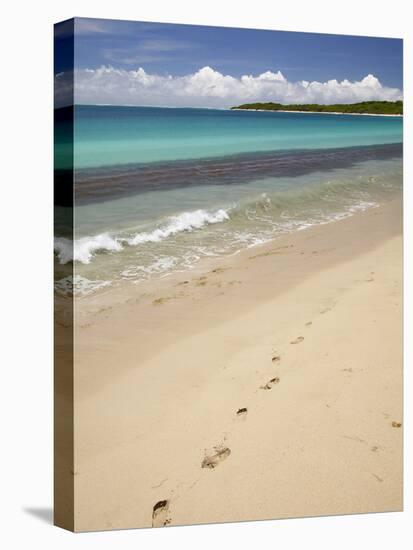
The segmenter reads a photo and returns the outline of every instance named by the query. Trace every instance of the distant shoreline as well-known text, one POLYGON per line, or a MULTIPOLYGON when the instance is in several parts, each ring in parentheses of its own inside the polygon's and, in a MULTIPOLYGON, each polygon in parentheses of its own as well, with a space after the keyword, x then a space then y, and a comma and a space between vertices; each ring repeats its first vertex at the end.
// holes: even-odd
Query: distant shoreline
MULTIPOLYGON (((98 104, 88 104, 80 103, 73 105, 78 108, 97 107, 102 108, 106 107, 117 108, 161 109, 182 110, 186 110, 190 109, 195 110, 218 111, 243 111, 266 112, 306 113, 311 114, 322 114, 345 115, 381 116, 399 117, 403 117, 403 114, 397 113, 364 113, 356 112, 320 111, 277 109, 262 109, 233 107, 229 107, 181 106, 150 105, 128 104, 120 105, 107 103, 107 104, 100 103, 98 104)), ((63 109, 72 108, 68 105, 55 108, 55 111, 59 111, 63 109)))
POLYGON ((397 101, 368 101, 352 103, 316 104, 318 103, 288 104, 273 102, 256 102, 239 104, 232 107, 233 110, 249 110, 279 112, 318 113, 322 113, 338 115, 340 114, 355 115, 382 116, 403 116, 403 101, 399 100, 397 101))
POLYGON ((353 112, 355 113, 347 112, 342 112, 320 111, 309 111, 289 110, 273 109, 275 110, 267 109, 259 109, 233 108, 229 109, 234 111, 261 112, 266 112, 275 113, 279 112, 288 113, 313 114, 339 115, 362 116, 370 116, 393 117, 403 117, 403 114, 397 114, 375 113, 361 113, 353 112))

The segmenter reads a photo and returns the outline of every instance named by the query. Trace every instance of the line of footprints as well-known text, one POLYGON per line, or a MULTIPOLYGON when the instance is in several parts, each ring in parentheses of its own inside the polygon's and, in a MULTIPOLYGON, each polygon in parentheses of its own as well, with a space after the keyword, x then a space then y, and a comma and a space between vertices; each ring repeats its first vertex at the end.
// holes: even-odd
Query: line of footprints
MULTIPOLYGON (((152 520, 152 527, 161 527, 170 524, 171 520, 169 515, 170 501, 166 499, 158 501, 153 507, 152 520)), ((201 464, 201 468, 206 469, 215 469, 221 462, 225 460, 231 455, 231 451, 229 447, 222 445, 214 447, 214 452, 205 456, 201 464)), ((280 382, 280 377, 274 377, 264 384, 260 386, 260 389, 265 390, 270 390, 280 382)), ((241 407, 236 412, 236 417, 239 419, 245 420, 248 413, 248 407, 241 407)), ((290 344, 296 345, 304 340, 304 336, 300 336, 290 342, 290 344)), ((271 362, 276 363, 280 362, 281 358, 279 355, 274 355, 271 362)))
MULTIPOLYGON (((159 500, 153 507, 152 520, 152 527, 161 527, 172 523, 169 515, 170 500, 159 500)), ((221 462, 225 460, 231 455, 231 451, 229 447, 222 445, 215 447, 213 453, 205 456, 201 464, 201 468, 214 470, 221 462)), ((270 390, 280 382, 280 377, 274 377, 264 384, 260 386, 260 390, 270 390)), ((236 412, 236 417, 245 420, 248 413, 247 407, 241 407, 236 412)), ((299 336, 289 343, 295 345, 300 343, 304 340, 304 336, 299 336)), ((281 357, 279 355, 275 355, 271 358, 273 363, 277 363, 281 361, 281 357)), ((393 428, 400 428, 403 423, 394 421, 391 424, 393 428)), ((308 328, 313 322, 309 322, 305 324, 308 328)))

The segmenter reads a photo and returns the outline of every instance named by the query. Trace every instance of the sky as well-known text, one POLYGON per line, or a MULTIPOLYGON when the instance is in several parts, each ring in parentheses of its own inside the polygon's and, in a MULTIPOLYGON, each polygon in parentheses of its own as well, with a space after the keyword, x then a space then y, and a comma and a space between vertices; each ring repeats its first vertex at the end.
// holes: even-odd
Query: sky
MULTIPOLYGON (((225 108, 242 102, 271 101, 296 103, 311 102, 330 103, 377 99, 402 99, 402 40, 396 39, 215 27, 76 18, 75 27, 75 103, 93 103, 209 107, 225 108)), ((62 91, 70 76, 70 59, 57 55, 55 68, 62 91)), ((57 44, 70 40, 70 32, 65 25, 57 25, 56 30, 57 44)))

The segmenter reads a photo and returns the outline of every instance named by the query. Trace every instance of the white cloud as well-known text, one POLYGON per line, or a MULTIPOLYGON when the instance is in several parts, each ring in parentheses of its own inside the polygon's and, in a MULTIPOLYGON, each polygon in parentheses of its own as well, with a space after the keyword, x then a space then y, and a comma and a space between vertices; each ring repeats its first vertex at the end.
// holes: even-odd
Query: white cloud
POLYGON ((239 78, 223 74, 209 67, 205 67, 192 74, 182 76, 160 75, 147 73, 143 68, 132 70, 117 69, 111 66, 103 66, 96 69, 75 69, 75 103, 80 104, 146 105, 202 107, 228 107, 247 102, 268 101, 283 103, 348 103, 371 100, 397 100, 402 98, 402 90, 383 86, 377 78, 370 74, 359 81, 331 80, 325 82, 307 81, 289 82, 280 71, 276 72, 267 71, 257 76, 244 75, 239 78))

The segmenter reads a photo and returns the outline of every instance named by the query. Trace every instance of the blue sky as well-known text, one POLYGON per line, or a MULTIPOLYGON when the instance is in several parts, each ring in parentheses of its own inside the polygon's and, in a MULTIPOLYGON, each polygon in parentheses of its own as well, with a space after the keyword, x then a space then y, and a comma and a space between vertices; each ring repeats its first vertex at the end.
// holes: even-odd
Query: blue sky
MULTIPOLYGON (((271 101, 282 103, 349 103, 372 100, 396 100, 402 98, 402 40, 395 39, 346 36, 293 32, 260 30, 76 18, 74 49, 75 66, 74 93, 76 103, 90 104, 143 105, 226 108, 246 102, 271 101)), ((59 74, 59 92, 64 103, 64 94, 71 86, 70 68, 73 54, 70 45, 73 20, 56 26, 56 52, 67 52, 56 56, 55 72, 59 74)), ((68 92, 66 102, 70 101, 68 92)))
POLYGON ((160 74, 185 75, 208 65, 221 73, 236 76, 281 70, 288 81, 343 79, 358 80, 371 72, 385 85, 402 89, 402 40, 396 39, 347 36, 293 32, 211 27, 90 19, 77 19, 76 30, 76 66, 80 68, 95 68, 101 65, 110 65, 126 69, 142 67, 148 72, 160 74))

